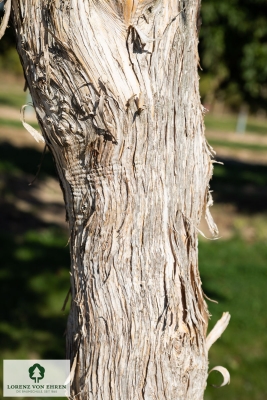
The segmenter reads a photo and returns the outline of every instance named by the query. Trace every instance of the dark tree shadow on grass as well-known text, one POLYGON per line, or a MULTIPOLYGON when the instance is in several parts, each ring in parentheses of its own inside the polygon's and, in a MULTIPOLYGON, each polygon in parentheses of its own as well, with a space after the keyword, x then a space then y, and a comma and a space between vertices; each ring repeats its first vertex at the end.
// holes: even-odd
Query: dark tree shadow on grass
MULTIPOLYGON (((230 203, 236 206, 237 211, 250 214, 266 212, 267 208, 267 166, 263 165, 257 165, 256 160, 255 163, 246 163, 227 158, 217 158, 217 160, 223 162, 224 165, 215 164, 214 173, 211 183, 211 188, 213 192, 215 203, 230 203)), ((267 160, 267 153, 266 155, 266 162, 267 160)))
MULTIPOLYGON (((41 213, 46 207, 50 207, 50 213, 57 213, 62 212, 63 205, 56 203, 45 204, 46 202, 32 195, 32 187, 28 185, 34 177, 41 159, 41 153, 31 148, 17 148, 7 143, 1 143, 0 148, 0 185, 1 190, 0 205, 0 232, 1 254, 0 277, 1 282, 0 301, 1 305, 0 342, 2 353, 10 358, 26 358, 32 356, 56 359, 65 358, 65 341, 64 334, 66 326, 67 312, 63 313, 61 309, 69 287, 69 250, 67 244, 68 239, 66 231, 62 226, 46 223, 41 217, 41 213), (30 206, 23 210, 17 205, 21 201, 30 206)), ((56 177, 55 167, 51 155, 47 154, 44 159, 38 180, 39 184, 47 177, 56 177)))

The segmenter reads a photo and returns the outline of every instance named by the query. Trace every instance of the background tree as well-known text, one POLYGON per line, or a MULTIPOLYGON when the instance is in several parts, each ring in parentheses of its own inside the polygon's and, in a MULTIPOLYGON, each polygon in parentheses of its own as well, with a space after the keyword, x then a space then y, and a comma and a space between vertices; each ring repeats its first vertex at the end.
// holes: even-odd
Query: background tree
POLYGON ((230 108, 237 109, 244 101, 254 111, 260 108, 265 109, 267 94, 267 67, 266 63, 267 51, 267 25, 266 21, 267 9, 266 0, 235 0, 229 1, 203 0, 201 16, 202 20, 202 25, 200 33, 200 54, 201 64, 203 68, 201 84, 201 90, 205 101, 211 103, 216 99, 226 103, 230 108))
MULTIPOLYGON (((248 104, 251 110, 265 109, 266 97, 266 53, 267 23, 266 18, 267 8, 265 0, 231 0, 223 0, 219 3, 214 0, 202 0, 201 19, 198 24, 200 29, 200 44, 199 49, 202 68, 200 86, 202 98, 205 102, 210 104, 214 101, 218 100, 224 103, 233 110, 237 110, 244 102, 248 104)), ((15 39, 12 27, 6 33, 1 42, 0 55, 0 68, 18 74, 22 72, 14 46, 15 39)), ((0 3, 0 12, 3 16, 3 3, 0 3)))
POLYGON ((186 2, 149 1, 129 2, 54 2, 40 1, 34 4, 12 1, 12 13, 17 39, 17 46, 44 138, 55 159, 65 199, 70 228, 72 272, 72 307, 67 331, 68 353, 72 363, 73 394, 83 399, 93 397, 116 398, 177 398, 201 399, 206 384, 207 370, 207 349, 217 336, 211 339, 206 346, 207 312, 198 271, 197 248, 197 235, 202 209, 206 210, 206 217, 212 231, 217 232, 208 210, 211 203, 208 184, 212 171, 211 153, 204 136, 202 110, 198 90, 197 20, 199 11, 199 1, 186 2))

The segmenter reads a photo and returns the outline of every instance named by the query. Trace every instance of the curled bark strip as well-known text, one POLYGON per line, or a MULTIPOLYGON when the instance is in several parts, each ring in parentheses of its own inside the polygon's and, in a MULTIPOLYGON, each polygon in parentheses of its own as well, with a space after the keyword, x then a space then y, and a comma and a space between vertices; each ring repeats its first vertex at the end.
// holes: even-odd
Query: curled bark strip
POLYGON ((222 387, 228 384, 230 384, 230 375, 229 371, 225 368, 221 366, 217 366, 215 367, 209 371, 209 374, 213 371, 215 370, 221 373, 223 377, 223 381, 221 385, 212 385, 213 387, 218 388, 222 387))
POLYGON ((221 237, 218 236, 210 238, 205 235, 200 229, 196 228, 197 230, 205 239, 210 240, 217 240, 221 238, 221 237))
POLYGON ((47 147, 47 145, 45 145, 44 148, 41 159, 40 164, 39 164, 37 172, 34 178, 29 184, 29 186, 33 185, 37 178, 38 178, 42 165, 45 154, 47 147))
POLYGON ((21 121, 24 127, 32 136, 37 142, 45 142, 44 138, 43 138, 42 134, 32 127, 32 126, 25 122, 24 113, 24 111, 27 106, 28 105, 23 105, 21 109, 21 115, 22 113, 21 121))
POLYGON ((215 164, 216 163, 217 164, 224 165, 224 163, 216 160, 211 160, 211 163, 215 164))
POLYGON ((2 38, 4 34, 7 27, 10 15, 11 9, 11 0, 7 0, 4 7, 5 13, 2 22, 0 26, 0 39, 2 38))
POLYGON ((65 311, 66 306, 69 299, 69 297, 71 293, 71 288, 70 288, 67 294, 62 307, 61 311, 65 311))
POLYGON ((187 221, 194 226, 194 227, 198 232, 199 233, 206 239, 209 240, 217 240, 221 238, 221 237, 218 236, 210 238, 205 235, 198 227, 194 225, 193 221, 189 218, 181 211, 179 210, 187 221))
POLYGON ((204 297, 208 300, 214 303, 218 304, 218 301, 214 300, 210 298, 204 293, 203 292, 204 297))
POLYGON ((214 327, 209 334, 206 339, 206 346, 208 352, 210 348, 213 344, 222 334, 225 330, 228 325, 230 320, 230 316, 229 312, 224 312, 220 320, 216 323, 214 327))
POLYGON ((208 225, 209 229, 213 236, 217 237, 219 232, 217 226, 214 221, 212 216, 210 212, 210 208, 213 204, 213 200, 212 198, 211 191, 208 190, 207 193, 207 197, 205 207, 205 218, 208 225))
POLYGON ((70 373, 67 378, 65 382, 64 381, 64 385, 66 385, 70 383, 70 385, 73 381, 75 370, 77 363, 77 357, 78 353, 76 353, 76 354, 73 361, 70 373))

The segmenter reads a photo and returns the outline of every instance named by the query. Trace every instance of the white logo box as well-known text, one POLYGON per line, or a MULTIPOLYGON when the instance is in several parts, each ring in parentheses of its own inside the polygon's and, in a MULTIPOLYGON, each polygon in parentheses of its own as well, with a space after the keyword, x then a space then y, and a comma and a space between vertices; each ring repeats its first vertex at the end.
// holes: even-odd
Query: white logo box
POLYGON ((3 393, 4 397, 18 397, 22 398, 27 397, 66 397, 70 395, 69 377, 70 373, 70 360, 3 360, 3 393))

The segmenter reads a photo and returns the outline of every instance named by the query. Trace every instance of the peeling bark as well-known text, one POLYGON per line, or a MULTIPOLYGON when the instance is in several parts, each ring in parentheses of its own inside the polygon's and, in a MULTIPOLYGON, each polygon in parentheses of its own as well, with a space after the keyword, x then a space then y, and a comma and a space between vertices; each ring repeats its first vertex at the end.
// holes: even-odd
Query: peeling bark
POLYGON ((17 46, 44 139, 54 157, 64 195, 70 232, 72 305, 67 328, 67 357, 71 359, 73 378, 71 394, 74 399, 153 400, 202 399, 206 384, 208 363, 205 343, 208 315, 198 270, 198 227, 203 209, 207 211, 207 219, 212 229, 217 231, 208 213, 209 197, 208 184, 212 173, 211 152, 205 140, 198 81, 198 40, 197 25, 199 0, 176 1, 166 0, 12 0, 12 17, 17 37, 17 46))

